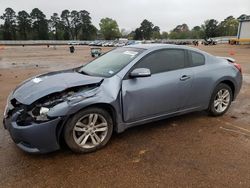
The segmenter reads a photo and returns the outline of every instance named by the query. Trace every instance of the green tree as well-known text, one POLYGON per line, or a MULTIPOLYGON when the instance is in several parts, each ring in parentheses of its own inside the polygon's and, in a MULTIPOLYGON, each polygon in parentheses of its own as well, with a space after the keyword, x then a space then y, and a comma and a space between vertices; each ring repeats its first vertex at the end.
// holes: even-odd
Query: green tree
POLYGON ((171 31, 170 30, 169 37, 171 39, 179 39, 179 34, 177 32, 171 31))
POLYGON ((37 8, 34 8, 31 13, 30 15, 32 19, 32 25, 33 39, 43 40, 47 40, 49 38, 48 35, 49 32, 48 27, 48 21, 46 20, 46 16, 44 15, 42 11, 37 8))
POLYGON ((0 25, 0 40, 4 40, 3 35, 3 25, 0 25))
POLYGON ((70 14, 71 20, 71 26, 73 33, 73 39, 76 39, 74 40, 78 39, 78 37, 81 27, 81 22, 80 13, 78 11, 74 10, 73 11, 72 10, 70 14))
MULTIPOLYGON (((64 34, 65 32, 63 23, 60 19, 59 15, 57 13, 53 13, 53 14, 50 19, 49 22, 50 32, 52 36, 52 39, 57 40, 63 40, 64 38, 64 34)), ((68 39, 67 37, 66 40, 68 39)))
POLYGON ((134 40, 139 40, 143 39, 143 37, 142 32, 140 28, 138 28, 134 31, 134 35, 132 36, 134 36, 134 40))
POLYGON ((88 11, 84 10, 83 10, 79 12, 80 20, 81 33, 80 38, 82 40, 92 40, 96 38, 97 34, 97 28, 93 25, 92 24, 90 14, 88 11))
POLYGON ((154 27, 153 23, 145 19, 146 20, 143 20, 142 24, 141 22, 140 30, 142 34, 142 39, 148 40, 151 39, 153 32, 153 27, 154 27))
POLYGON ((170 32, 169 37, 171 39, 187 39, 191 37, 191 33, 187 24, 183 23, 185 24, 179 25, 178 25, 170 32))
POLYGON ((162 38, 161 37, 160 32, 160 28, 157 26, 153 26, 155 25, 151 22, 145 19, 146 20, 143 20, 139 28, 138 28, 133 32, 134 36, 133 34, 135 40, 150 40, 151 38, 156 39, 162 38))
POLYGON ((96 27, 93 25, 91 24, 87 26, 85 25, 82 26, 82 32, 80 38, 82 40, 92 40, 96 39, 97 35, 97 31, 98 31, 96 27))
POLYGON ((84 10, 79 11, 74 10, 70 12, 69 10, 63 10, 61 14, 61 22, 64 29, 64 38, 78 39, 84 40, 88 40, 95 39, 97 35, 97 31, 96 27, 92 24, 90 14, 88 11, 84 10))
POLYGON ((203 26, 202 24, 202 27, 204 31, 204 36, 205 38, 209 38, 218 36, 218 21, 214 19, 209 19, 211 20, 206 20, 204 24, 203 26))
POLYGON ((161 35, 161 38, 164 39, 168 39, 169 35, 168 32, 163 31, 161 35))
POLYGON ((194 26, 196 27, 192 27, 194 28, 192 29, 190 34, 191 34, 190 38, 195 39, 200 39, 204 38, 204 32, 200 26, 194 26))
POLYGON ((15 40, 16 38, 16 16, 15 11, 11 8, 6 8, 4 14, 0 17, 3 21, 4 19, 4 23, 2 27, 3 39, 6 40, 15 40))
POLYGON ((218 35, 223 36, 236 36, 237 34, 238 29, 239 21, 232 16, 229 16, 218 25, 218 35))
POLYGON ((135 31, 131 31, 127 36, 128 39, 131 40, 135 40, 135 31))
POLYGON ((30 38, 28 37, 31 31, 31 18, 29 14, 27 12, 23 10, 23 11, 18 12, 17 19, 17 28, 19 36, 19 39, 24 40, 26 40, 30 38))
POLYGON ((106 40, 116 39, 116 38, 120 37, 120 33, 118 25, 116 21, 110 18, 104 18, 102 19, 101 20, 99 25, 100 27, 100 31, 102 35, 103 35, 106 40))
POLYGON ((152 38, 155 39, 160 39, 161 38, 160 29, 158 26, 155 26, 153 29, 152 38))
POLYGON ((68 10, 63 10, 61 14, 61 18, 64 29, 64 39, 72 39, 74 38, 74 34, 71 24, 71 18, 70 11, 68 10))
POLYGON ((189 31, 189 29, 188 25, 184 23, 184 24, 176 26, 173 30, 173 31, 178 33, 187 32, 189 31))

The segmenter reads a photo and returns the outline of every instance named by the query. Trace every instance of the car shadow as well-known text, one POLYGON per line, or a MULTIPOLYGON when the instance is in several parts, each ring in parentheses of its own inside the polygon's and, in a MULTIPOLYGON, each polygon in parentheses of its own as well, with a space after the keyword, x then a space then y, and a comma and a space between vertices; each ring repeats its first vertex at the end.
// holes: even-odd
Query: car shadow
POLYGON ((126 137, 132 134, 142 134, 147 132, 156 131, 163 128, 167 128, 174 125, 174 126, 177 124, 181 124, 182 122, 186 122, 191 120, 195 118, 199 118, 208 117, 207 113, 203 111, 199 111, 201 112, 193 112, 186 114, 178 116, 168 118, 161 120, 156 121, 140 125, 126 129, 124 132, 118 134, 114 134, 113 137, 113 139, 119 138, 124 136, 126 137))
MULTIPOLYGON (((167 129, 176 125, 182 125, 182 123, 187 122, 193 121, 193 119, 204 118, 208 117, 206 112, 193 112, 183 115, 169 118, 140 125, 126 129, 124 132, 117 134, 119 133, 114 133, 111 138, 111 139, 107 145, 108 146, 100 150, 100 152, 106 152, 104 151, 108 149, 112 151, 112 147, 121 144, 125 139, 127 143, 131 141, 128 139, 140 138, 140 136, 145 136, 152 133, 156 133, 163 130, 167 129)), ((61 149, 47 154, 27 154, 29 158, 29 156, 33 158, 42 159, 64 157, 81 156, 98 155, 99 151, 94 152, 82 155, 83 154, 78 154, 74 153, 67 147, 65 143, 63 143, 61 149)))

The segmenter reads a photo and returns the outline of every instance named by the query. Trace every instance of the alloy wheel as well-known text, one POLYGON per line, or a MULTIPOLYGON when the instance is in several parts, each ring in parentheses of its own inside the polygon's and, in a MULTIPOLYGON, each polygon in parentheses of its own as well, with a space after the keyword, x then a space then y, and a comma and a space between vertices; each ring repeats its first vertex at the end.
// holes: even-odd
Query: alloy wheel
POLYGON ((216 112, 221 113, 225 111, 228 107, 230 103, 230 96, 231 98, 229 91, 226 89, 222 89, 220 90, 219 90, 215 97, 214 104, 214 110, 215 108, 216 112))
POLYGON ((76 144, 81 147, 87 149, 93 148, 99 145, 106 138, 108 131, 108 125, 107 121, 103 116, 99 114, 94 113, 92 114, 88 114, 80 118, 75 125, 73 129, 73 137, 76 144))

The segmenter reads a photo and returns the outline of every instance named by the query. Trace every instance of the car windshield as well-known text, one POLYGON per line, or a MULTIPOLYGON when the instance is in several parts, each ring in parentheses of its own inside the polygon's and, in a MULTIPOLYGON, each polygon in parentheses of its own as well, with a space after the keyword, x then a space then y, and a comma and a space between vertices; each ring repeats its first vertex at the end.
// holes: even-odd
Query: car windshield
POLYGON ((85 65, 81 68, 80 67, 79 72, 89 75, 94 76, 110 77, 114 75, 127 65, 140 54, 143 50, 144 49, 134 48, 129 48, 125 47, 127 48, 118 48, 111 51, 105 54, 85 65))

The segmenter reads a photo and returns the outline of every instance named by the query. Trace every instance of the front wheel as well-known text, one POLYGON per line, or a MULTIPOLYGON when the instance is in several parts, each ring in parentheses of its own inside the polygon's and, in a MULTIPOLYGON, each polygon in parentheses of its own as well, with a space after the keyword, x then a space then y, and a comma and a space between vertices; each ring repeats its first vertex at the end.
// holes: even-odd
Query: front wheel
POLYGON ((215 89, 213 93, 211 98, 209 107, 208 111, 210 115, 215 116, 220 116, 227 112, 231 104, 232 98, 232 91, 230 87, 228 85, 221 83, 215 89))
POLYGON ((111 116, 104 110, 97 108, 91 108, 80 111, 76 114, 70 119, 68 124, 64 127, 64 138, 66 143, 72 151, 80 153, 86 153, 94 151, 101 148, 106 145, 110 138, 112 134, 113 128, 113 124, 111 116))

